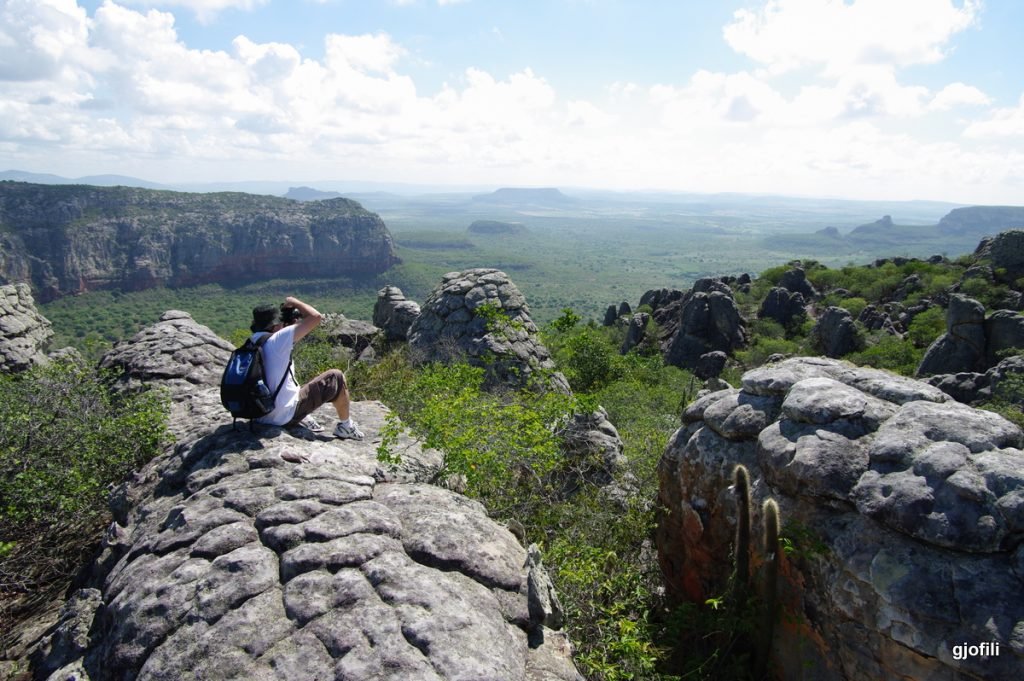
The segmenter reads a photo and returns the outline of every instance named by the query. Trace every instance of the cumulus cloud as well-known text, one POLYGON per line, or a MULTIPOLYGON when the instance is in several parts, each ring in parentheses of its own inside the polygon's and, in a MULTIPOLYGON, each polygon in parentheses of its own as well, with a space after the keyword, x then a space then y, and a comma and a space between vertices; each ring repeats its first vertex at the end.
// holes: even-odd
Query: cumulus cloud
MULTIPOLYGON (((592 97, 565 98, 543 74, 527 68, 503 75, 470 66, 430 93, 416 88, 407 50, 387 33, 325 36, 322 57, 309 58, 295 45, 237 36, 224 50, 198 50, 186 44, 177 32, 173 15, 156 9, 137 10, 107 1, 90 17, 71 0, 0 0, 0 150, 10 162, 35 159, 35 167, 78 159, 85 175, 109 158, 109 169, 165 180, 234 176, 353 177, 407 181, 549 184, 833 194, 898 198, 896 177, 914 177, 914 193, 968 200, 1017 175, 1024 159, 988 142, 1024 134, 1024 104, 981 114, 957 143, 927 144, 910 132, 898 133, 898 121, 992 103, 984 93, 965 83, 954 83, 936 92, 898 80, 900 62, 926 59, 925 45, 945 50, 942 40, 915 40, 917 57, 848 60, 843 69, 826 73, 830 65, 794 48, 797 63, 825 66, 808 82, 778 75, 778 60, 757 61, 765 67, 729 73, 701 70, 679 81, 657 84, 618 81, 592 97), (153 177, 154 160, 165 176, 153 177)), ((779 1, 754 17, 792 10, 792 3, 779 1)), ((805 1, 807 6, 839 12, 834 3, 805 1)))
POLYGON ((963 134, 968 138, 985 139, 1015 138, 1024 138, 1024 95, 1022 95, 1016 107, 1001 108, 994 111, 988 119, 976 121, 970 124, 963 134))
POLYGON ((981 106, 990 104, 991 100, 986 94, 977 88, 960 82, 956 82, 948 85, 935 95, 927 107, 932 111, 947 111, 954 108, 964 106, 981 106))
POLYGON ((266 3, 269 0, 119 0, 121 4, 154 8, 183 8, 192 11, 201 23, 211 22, 221 12, 227 9, 238 9, 248 11, 266 3))
POLYGON ((735 12, 733 22, 724 27, 723 36, 732 48, 762 64, 775 74, 806 66, 823 68, 827 73, 838 74, 853 66, 879 64, 902 66, 937 62, 944 57, 946 45, 952 35, 969 27, 976 21, 980 6, 979 0, 965 0, 960 8, 951 0, 853 0, 769 0, 759 12, 745 9, 735 12))

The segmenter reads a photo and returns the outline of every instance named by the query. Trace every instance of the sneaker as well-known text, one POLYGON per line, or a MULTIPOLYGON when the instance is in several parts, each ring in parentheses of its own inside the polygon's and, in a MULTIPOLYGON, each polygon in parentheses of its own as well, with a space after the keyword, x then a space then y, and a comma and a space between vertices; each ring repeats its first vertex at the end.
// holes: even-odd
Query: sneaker
POLYGON ((299 426, 303 427, 312 432, 316 433, 324 430, 323 426, 311 416, 307 416, 299 422, 299 426))
POLYGON ((340 421, 336 426, 333 432, 334 437, 342 439, 349 439, 362 440, 364 436, 363 432, 359 430, 357 424, 353 421, 351 421, 352 426, 344 426, 340 421))

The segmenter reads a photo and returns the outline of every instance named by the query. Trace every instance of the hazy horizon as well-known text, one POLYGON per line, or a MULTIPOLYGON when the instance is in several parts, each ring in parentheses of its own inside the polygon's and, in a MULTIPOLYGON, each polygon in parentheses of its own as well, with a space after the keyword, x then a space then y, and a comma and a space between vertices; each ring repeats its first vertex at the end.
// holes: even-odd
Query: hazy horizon
POLYGON ((613 0, 528 0, 512 5, 491 0, 294 0, 0 0, 0 168, 73 177, 118 174, 166 185, 258 182, 313 186, 339 182, 462 188, 539 187, 630 192, 763 195, 819 199, 1017 205, 1024 190, 1024 87, 1013 68, 1024 59, 1024 5, 1010 0, 846 0, 742 0, 696 3, 656 1, 640 5, 613 0))

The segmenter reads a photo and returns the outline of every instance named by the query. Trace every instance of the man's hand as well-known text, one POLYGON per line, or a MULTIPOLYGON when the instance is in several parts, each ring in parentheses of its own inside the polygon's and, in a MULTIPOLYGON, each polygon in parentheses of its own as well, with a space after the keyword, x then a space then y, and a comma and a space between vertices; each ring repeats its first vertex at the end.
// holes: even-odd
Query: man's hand
POLYGON ((296 326, 294 334, 294 339, 296 342, 304 337, 319 325, 322 320, 322 314, 313 307, 294 297, 289 296, 284 299, 285 306, 297 308, 302 315, 302 319, 296 326))

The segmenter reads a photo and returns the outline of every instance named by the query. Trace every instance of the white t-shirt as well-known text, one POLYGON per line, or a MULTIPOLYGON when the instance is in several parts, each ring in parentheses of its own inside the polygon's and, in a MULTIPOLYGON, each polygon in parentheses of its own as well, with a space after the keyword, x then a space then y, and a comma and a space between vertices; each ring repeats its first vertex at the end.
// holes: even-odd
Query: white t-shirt
MULTIPOLYGON (((266 383, 273 394, 284 376, 284 381, 276 398, 274 411, 256 420, 262 423, 281 426, 286 424, 293 418, 298 401, 299 387, 290 368, 291 364, 290 359, 294 343, 295 325, 289 325, 271 335, 262 346, 265 376, 266 383)), ((258 332, 251 335, 254 341, 269 333, 258 332)))

